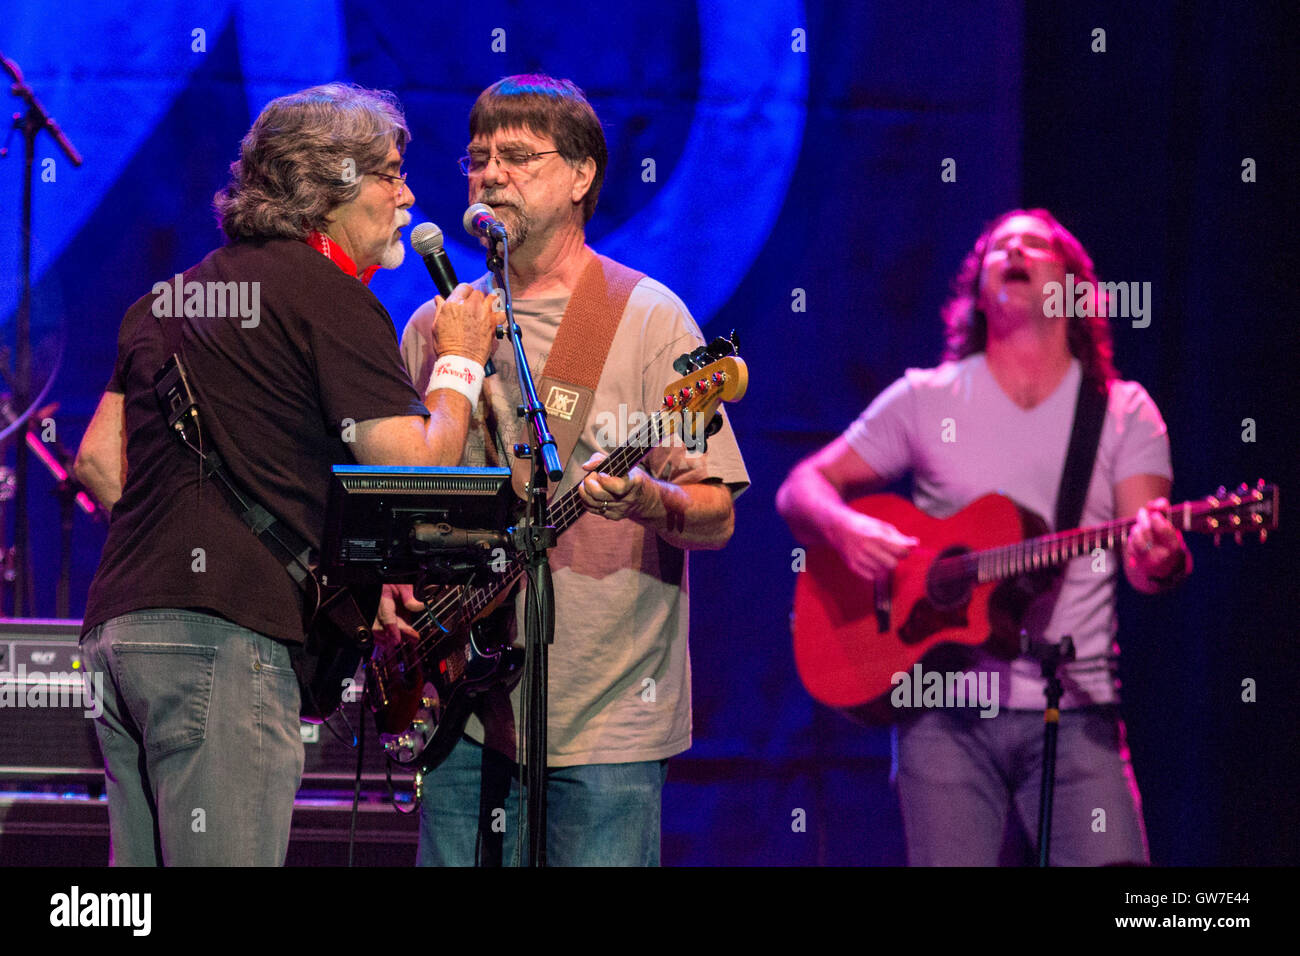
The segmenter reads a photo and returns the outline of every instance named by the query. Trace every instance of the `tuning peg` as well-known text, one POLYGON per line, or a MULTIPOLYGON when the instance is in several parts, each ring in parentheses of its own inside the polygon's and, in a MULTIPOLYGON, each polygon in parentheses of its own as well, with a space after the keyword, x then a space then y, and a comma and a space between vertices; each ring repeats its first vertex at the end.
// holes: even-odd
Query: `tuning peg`
POLYGON ((1249 492, 1249 486, 1244 482, 1240 484, 1240 485, 1237 491, 1238 494, 1244 495, 1249 492))
POLYGON ((1268 532, 1267 528, 1261 527, 1259 530, 1259 541, 1262 545, 1262 543, 1266 542, 1268 536, 1268 532))
POLYGON ((1221 543, 1221 535, 1218 533, 1214 533, 1213 540, 1215 547, 1219 547, 1221 543))
POLYGON ((717 337, 711 341, 708 347, 712 355, 716 358, 721 358, 738 354, 740 347, 738 333, 734 329, 725 337, 717 337))
POLYGON ((673 393, 665 396, 663 403, 664 409, 671 410, 676 403, 676 397, 673 393))
POLYGON ((1221 499, 1225 497, 1227 493, 1225 486, 1221 485, 1217 488, 1216 494, 1217 498, 1221 499))
POLYGON ((726 338, 720 337, 716 337, 711 341, 707 347, 710 355, 713 359, 721 359, 735 354, 735 348, 732 342, 726 338))
POLYGON ((1242 544, 1242 532, 1237 530, 1234 534, 1235 543, 1239 545, 1242 544))

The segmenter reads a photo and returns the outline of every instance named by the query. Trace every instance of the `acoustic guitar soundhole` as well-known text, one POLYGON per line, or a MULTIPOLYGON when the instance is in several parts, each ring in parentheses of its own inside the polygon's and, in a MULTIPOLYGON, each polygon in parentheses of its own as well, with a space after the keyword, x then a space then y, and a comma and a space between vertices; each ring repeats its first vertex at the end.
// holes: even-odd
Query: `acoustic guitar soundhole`
POLYGON ((927 572, 926 583, 926 597, 939 610, 955 610, 969 603, 976 581, 976 568, 973 562, 956 560, 969 553, 969 548, 958 545, 945 549, 931 564, 927 572))

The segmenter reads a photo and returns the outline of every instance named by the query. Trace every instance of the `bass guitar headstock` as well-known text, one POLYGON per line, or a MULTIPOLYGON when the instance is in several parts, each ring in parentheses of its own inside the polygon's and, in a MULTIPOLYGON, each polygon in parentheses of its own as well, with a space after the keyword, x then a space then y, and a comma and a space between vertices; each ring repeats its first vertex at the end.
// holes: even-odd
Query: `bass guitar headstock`
POLYGON ((721 428, 722 419, 717 410, 722 403, 739 401, 745 394, 748 382, 747 366, 736 354, 737 340, 734 332, 727 338, 716 338, 710 344, 678 357, 673 366, 683 377, 673 382, 666 388, 661 409, 672 430, 680 429, 682 437, 690 447, 706 448, 708 438, 721 428))

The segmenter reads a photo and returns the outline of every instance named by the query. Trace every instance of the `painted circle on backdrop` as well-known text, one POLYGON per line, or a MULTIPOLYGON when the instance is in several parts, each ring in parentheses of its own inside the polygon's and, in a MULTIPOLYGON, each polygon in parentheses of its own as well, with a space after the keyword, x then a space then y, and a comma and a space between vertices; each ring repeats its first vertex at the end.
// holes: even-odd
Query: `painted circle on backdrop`
MULTIPOLYGON (((799 0, 780 0, 759 7, 743 0, 699 0, 698 7, 701 51, 701 73, 692 125, 679 158, 653 199, 602 238, 597 250, 665 282, 681 297, 703 327, 733 294, 764 245, 782 207, 799 154, 805 121, 808 74, 806 53, 794 51, 792 30, 805 28, 803 5, 799 0)), ((482 249, 448 238, 448 252, 458 264, 482 261, 482 249)))

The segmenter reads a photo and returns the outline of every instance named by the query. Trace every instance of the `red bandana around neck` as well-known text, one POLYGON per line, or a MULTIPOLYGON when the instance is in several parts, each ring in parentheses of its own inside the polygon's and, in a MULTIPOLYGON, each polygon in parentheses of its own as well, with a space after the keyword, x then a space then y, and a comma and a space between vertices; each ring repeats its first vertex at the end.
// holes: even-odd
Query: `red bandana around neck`
POLYGON ((307 236, 306 242, 349 275, 357 277, 362 283, 368 286, 373 276, 379 269, 379 265, 373 265, 367 268, 362 274, 358 275, 355 263, 330 237, 318 231, 313 231, 307 236))

